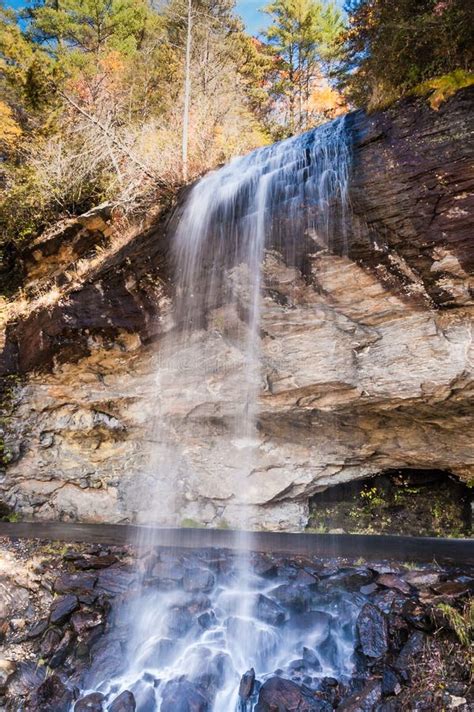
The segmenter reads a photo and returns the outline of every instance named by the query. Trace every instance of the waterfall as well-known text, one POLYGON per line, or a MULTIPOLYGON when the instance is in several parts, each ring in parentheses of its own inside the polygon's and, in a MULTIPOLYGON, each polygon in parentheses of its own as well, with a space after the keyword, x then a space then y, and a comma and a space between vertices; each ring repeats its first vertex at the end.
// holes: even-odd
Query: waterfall
POLYGON ((177 527, 187 520, 216 527, 225 518, 217 505, 211 517, 203 518, 202 482, 211 456, 212 443, 206 440, 202 424, 216 423, 219 430, 220 453, 215 467, 220 469, 215 499, 233 511, 232 528, 244 529, 255 517, 252 508, 258 498, 250 475, 258 459, 258 396, 263 387, 260 348, 260 316, 262 305, 262 266, 266 250, 278 250, 286 261, 295 265, 310 239, 314 251, 330 247, 345 251, 348 215, 348 174, 350 162, 349 134, 343 117, 319 128, 248 154, 209 174, 194 185, 174 218, 172 240, 172 269, 175 288, 174 326, 159 343, 156 394, 153 404, 156 414, 149 475, 143 497, 143 520, 177 527))
MULTIPOLYGON (((137 696, 153 697, 149 709, 172 710, 174 704, 166 702, 169 686, 184 676, 192 683, 218 670, 212 705, 213 712, 251 711, 255 702, 238 703, 239 677, 252 666, 261 680, 309 648, 318 658, 318 676, 350 674, 355 604, 342 595, 328 600, 320 596, 313 599, 312 619, 281 627, 282 618, 271 594, 276 585, 254 575, 250 563, 251 535, 245 534, 258 514, 251 474, 259 456, 258 399, 262 386, 262 358, 260 346, 260 318, 265 291, 263 268, 266 250, 278 250, 287 262, 297 264, 304 241, 311 240, 315 249, 345 249, 348 217, 348 177, 350 165, 350 139, 344 117, 307 133, 252 152, 207 175, 193 185, 173 221, 172 250, 173 282, 176 287, 172 325, 159 342, 156 391, 152 401, 156 412, 150 466, 144 480, 142 521, 175 527, 192 520, 217 526, 231 508, 243 553, 233 558, 232 568, 216 574, 206 568, 206 558, 186 557, 178 561, 171 552, 142 559, 143 586, 139 599, 119 615, 132 622, 132 633, 127 639, 126 665, 115 679, 101 680, 101 670, 95 670, 89 686, 107 692, 132 689, 137 696), (189 575, 203 578, 200 603, 207 622, 189 624, 184 592, 178 583, 189 575), (211 505, 201 497, 200 479, 210 456, 216 457, 221 469, 211 513, 203 513, 211 505), (221 451, 215 455, 207 433, 218 428, 221 451), (153 577, 162 577, 159 587, 152 587, 153 577)), ((159 538, 145 544, 164 544, 159 538)))

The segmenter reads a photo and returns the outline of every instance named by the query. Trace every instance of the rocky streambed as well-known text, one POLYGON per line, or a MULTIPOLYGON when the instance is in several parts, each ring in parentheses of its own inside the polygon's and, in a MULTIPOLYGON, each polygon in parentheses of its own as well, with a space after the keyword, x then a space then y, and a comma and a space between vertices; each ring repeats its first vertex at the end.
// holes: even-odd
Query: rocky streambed
POLYGON ((250 712, 301 711, 385 712, 457 709, 462 712, 473 709, 468 652, 470 594, 474 586, 474 572, 467 568, 401 565, 391 562, 293 557, 251 553, 244 591, 236 552, 211 548, 197 551, 156 548, 139 557, 133 547, 67 546, 57 542, 3 539, 1 543, 0 594, 0 710, 34 712, 204 712, 213 710, 250 712))

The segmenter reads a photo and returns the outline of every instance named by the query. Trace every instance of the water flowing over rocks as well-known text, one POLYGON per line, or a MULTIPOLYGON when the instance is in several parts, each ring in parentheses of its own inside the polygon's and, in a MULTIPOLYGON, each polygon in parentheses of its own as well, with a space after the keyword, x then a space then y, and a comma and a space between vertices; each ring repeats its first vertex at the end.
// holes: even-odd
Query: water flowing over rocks
POLYGON ((264 598, 266 608, 283 614, 262 622, 257 614, 236 623, 236 554, 228 551, 154 549, 154 559, 194 571, 212 569, 215 578, 212 589, 204 593, 184 590, 181 578, 170 591, 155 574, 144 579, 146 593, 154 602, 152 619, 147 615, 137 577, 123 586, 123 576, 143 563, 146 557, 130 548, 73 546, 68 549, 61 544, 2 540, 1 592, 7 587, 12 596, 0 613, 6 624, 0 646, 0 706, 8 712, 210 712, 214 710, 248 712, 331 712, 374 712, 451 709, 467 712, 474 701, 469 686, 469 655, 438 616, 437 605, 449 602, 461 611, 474 587, 474 572, 466 568, 427 566, 414 569, 387 562, 355 562, 342 559, 295 558, 279 555, 251 554, 251 589, 264 598), (51 592, 66 587, 81 604, 55 624, 48 622, 57 603, 51 592), (306 588, 309 608, 303 613, 294 610, 292 600, 284 603, 274 596, 283 585, 306 588), (109 562, 105 588, 98 575, 76 569, 76 564, 98 556, 109 562), (376 581, 384 572, 410 584, 405 592, 376 581), (366 594, 355 584, 364 570, 376 587, 366 594), (187 624, 174 626, 172 637, 164 636, 164 629, 178 614, 187 624), (208 612, 208 624, 202 627, 198 620, 208 612), (145 637, 135 629, 144 623, 147 627, 145 637), (28 617, 21 628, 15 622, 22 616, 28 617), (433 671, 433 660, 444 659, 433 671), (315 578, 303 581, 311 571, 315 578), (237 674, 236 665, 246 672, 237 674))

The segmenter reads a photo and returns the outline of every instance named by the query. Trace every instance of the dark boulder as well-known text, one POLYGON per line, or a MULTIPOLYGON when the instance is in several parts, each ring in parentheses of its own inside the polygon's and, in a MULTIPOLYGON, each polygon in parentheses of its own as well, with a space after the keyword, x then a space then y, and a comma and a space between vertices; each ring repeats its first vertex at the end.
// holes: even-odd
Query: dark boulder
POLYGON ((169 681, 164 687, 160 712, 209 712, 210 708, 210 703, 197 685, 185 679, 169 681))
POLYGON ((399 694, 401 690, 401 686, 397 675, 393 669, 389 667, 384 669, 382 676, 382 693, 386 696, 395 695, 399 694))
POLYGON ((49 660, 49 666, 54 669, 62 665, 66 658, 69 653, 71 652, 75 637, 70 630, 66 630, 64 634, 59 643, 52 654, 49 660))
POLYGON ((114 555, 110 555, 94 556, 86 556, 78 558, 75 560, 74 564, 76 568, 81 570, 94 569, 103 569, 113 565, 118 562, 118 558, 114 555))
POLYGON ((75 610, 79 607, 79 603, 77 597, 71 594, 59 597, 53 601, 50 610, 50 622, 54 625, 60 625, 66 621, 75 610))
POLYGON ((333 706, 326 701, 318 698, 314 692, 305 686, 300 686, 293 682, 279 677, 273 677, 266 681, 260 690, 258 698, 258 702, 254 712, 332 712, 333 706))
POLYGON ((88 680, 87 687, 93 688, 102 682, 104 679, 111 678, 119 674, 124 668, 125 662, 121 644, 118 640, 107 639, 103 637, 96 642, 92 648, 91 655, 93 664, 91 670, 91 674, 88 680))
POLYGON ((361 567, 359 568, 349 568, 341 569, 336 573, 321 580, 318 586, 318 590, 322 592, 327 592, 336 589, 342 589, 348 591, 355 591, 359 590, 361 586, 368 585, 373 581, 374 575, 372 571, 366 568, 361 567))
POLYGON ((33 639, 38 637, 42 635, 46 631, 48 627, 48 623, 47 619, 41 619, 33 624, 28 631, 26 635, 26 639, 33 639))
POLYGON ((188 609, 177 606, 170 608, 167 619, 167 628, 168 634, 171 638, 176 637, 182 637, 189 631, 193 624, 194 618, 188 609))
POLYGON ((322 644, 329 637, 332 618, 327 612, 310 610, 304 613, 296 613, 292 615, 285 625, 292 630, 304 633, 311 632, 314 636, 317 632, 317 640, 318 644, 322 644))
POLYGON ((31 712, 60 712, 68 712, 73 702, 73 692, 67 688, 58 675, 54 674, 46 678, 38 688, 34 697, 31 709, 31 712))
POLYGON ((102 624, 103 618, 100 612, 96 611, 91 611, 79 610, 71 615, 71 624, 74 631, 79 635, 90 629, 102 624))
POLYGON ((285 613, 279 604, 262 594, 258 594, 255 599, 254 606, 254 615, 260 620, 271 625, 279 625, 283 623, 285 619, 285 613))
POLYGON ((130 691, 126 690, 119 695, 111 704, 108 708, 108 712, 135 712, 136 708, 136 704, 134 695, 130 691))
POLYGON ((239 697, 244 701, 249 699, 252 695, 254 690, 255 680, 255 672, 254 668, 252 668, 242 675, 239 686, 239 697))
POLYGON ((455 581, 447 581, 435 585, 431 587, 432 589, 437 595, 449 598, 456 598, 461 597, 467 595, 470 591, 470 587, 468 583, 455 581))
POLYGON ((406 581, 400 577, 394 574, 390 573, 385 573, 378 576, 376 583, 386 588, 398 590, 399 592, 408 595, 411 590, 410 586, 406 581))
POLYGON ((135 698, 136 706, 136 712, 157 712, 157 707, 155 689, 143 679, 133 686, 133 694, 135 698))
POLYGON ((211 591, 215 583, 215 578, 212 572, 206 569, 200 568, 194 568, 190 569, 186 569, 183 578, 183 587, 186 592, 207 592, 211 591))
POLYGON ((387 620, 384 614, 376 607, 370 603, 366 603, 363 607, 357 620, 357 629, 359 637, 360 648, 363 654, 369 658, 378 659, 382 657, 387 651, 389 646, 387 620))
POLYGON ((74 707, 74 712, 103 712, 103 703, 105 699, 104 694, 97 692, 89 694, 77 701, 74 707))
POLYGON ((99 570, 97 577, 97 589, 111 596, 120 595, 130 590, 137 580, 137 575, 136 571, 133 567, 126 565, 122 565, 99 570))
POLYGON ((70 574, 66 573, 57 578, 54 584, 54 589, 57 594, 64 594, 73 593, 77 595, 84 593, 91 593, 92 589, 94 589, 98 576, 93 573, 81 572, 70 574))
POLYGON ((197 617, 198 622, 201 627, 206 630, 212 627, 216 622, 216 617, 214 611, 206 611, 197 617))
POLYGON ((278 571, 277 565, 275 561, 271 556, 264 554, 254 554, 253 565, 253 570, 256 575, 266 578, 272 578, 276 576, 278 571))
POLYGON ((158 561, 152 566, 150 575, 152 579, 157 579, 161 588, 166 588, 166 589, 175 587, 182 583, 184 576, 184 567, 179 563, 171 561, 158 561))
POLYGON ((382 698, 382 686, 379 680, 369 680, 364 686, 361 691, 355 693, 343 702, 338 708, 338 712, 373 712, 382 698))
POLYGON ((175 641, 169 638, 163 638, 158 641, 142 660, 143 667, 160 667, 165 666, 170 663, 175 646, 175 641))
POLYGON ((394 664, 395 669, 399 672, 404 680, 410 680, 410 670, 414 662, 423 652, 426 640, 426 635, 420 631, 414 631, 409 638, 401 650, 394 664))
POLYGON ((303 659, 309 667, 315 671, 319 671, 322 669, 320 661, 318 656, 316 652, 311 648, 303 647, 303 659))
POLYGON ((57 628, 49 628, 44 635, 41 641, 40 648, 40 654, 43 659, 48 660, 57 648, 61 640, 62 636, 61 630, 57 628))
POLYGON ((272 590, 271 595, 277 600, 279 604, 296 612, 302 613, 306 611, 310 608, 312 600, 312 596, 310 591, 307 586, 295 584, 283 584, 272 590))

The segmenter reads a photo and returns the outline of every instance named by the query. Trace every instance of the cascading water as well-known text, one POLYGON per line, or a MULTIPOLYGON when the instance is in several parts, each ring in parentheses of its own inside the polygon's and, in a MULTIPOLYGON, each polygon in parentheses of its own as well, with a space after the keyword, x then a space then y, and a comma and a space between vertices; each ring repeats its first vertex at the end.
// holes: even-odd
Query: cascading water
MULTIPOLYGON (((244 701, 238 695, 240 676, 252 666, 260 682, 278 670, 291 679, 298 675, 298 659, 313 656, 313 676, 305 682, 314 688, 324 675, 344 678, 351 674, 355 619, 360 601, 342 592, 324 594, 289 579, 272 582, 255 574, 250 563, 251 535, 245 534, 257 496, 250 475, 258 460, 258 398, 261 386, 260 321, 265 250, 279 250, 287 261, 297 263, 302 241, 310 237, 321 250, 336 244, 343 251, 348 217, 348 176, 350 165, 350 138, 343 118, 302 135, 255 151, 206 176, 193 186, 177 218, 172 245, 176 290, 173 326, 160 343, 157 371, 157 410, 150 467, 145 479, 142 520, 178 527, 192 504, 196 513, 195 491, 199 491, 199 467, 205 465, 209 444, 203 437, 199 421, 216 419, 224 423, 226 443, 220 497, 238 513, 240 555, 226 555, 223 564, 210 563, 208 554, 176 556, 168 551, 143 556, 141 593, 115 614, 119 631, 126 621, 132 632, 125 635, 123 665, 117 675, 104 679, 100 669, 93 669, 87 686, 110 693, 132 688, 139 702, 137 710, 175 710, 179 685, 195 685, 193 694, 200 695, 203 679, 212 679, 209 706, 188 707, 216 712, 252 711, 256 695, 244 701), (290 617, 280 605, 282 586, 300 586, 290 617), (181 443, 193 441, 192 455, 181 443)), ((164 543, 156 539, 142 543, 147 550, 164 543)))

